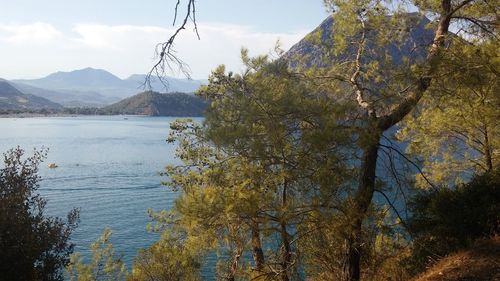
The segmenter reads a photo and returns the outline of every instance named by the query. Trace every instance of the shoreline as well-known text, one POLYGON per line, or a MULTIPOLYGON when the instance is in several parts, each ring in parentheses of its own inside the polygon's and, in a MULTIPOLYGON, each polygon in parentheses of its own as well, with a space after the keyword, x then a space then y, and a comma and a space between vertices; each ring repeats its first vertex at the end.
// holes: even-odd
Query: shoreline
POLYGON ((71 117, 90 116, 112 116, 110 115, 103 115, 87 114, 75 114, 55 113, 48 114, 32 113, 10 113, 6 114, 0 114, 0 119, 5 118, 27 118, 48 117, 71 117))
POLYGON ((191 118, 204 117, 203 115, 199 116, 194 116, 186 115, 180 116, 174 115, 168 116, 170 115, 148 115, 126 114, 76 114, 54 113, 49 114, 27 113, 11 113, 7 114, 0 114, 0 119, 15 118, 31 118, 48 117, 46 118, 55 117, 81 117, 88 116, 92 117, 99 116, 112 116, 135 117, 166 117, 187 118, 191 118))

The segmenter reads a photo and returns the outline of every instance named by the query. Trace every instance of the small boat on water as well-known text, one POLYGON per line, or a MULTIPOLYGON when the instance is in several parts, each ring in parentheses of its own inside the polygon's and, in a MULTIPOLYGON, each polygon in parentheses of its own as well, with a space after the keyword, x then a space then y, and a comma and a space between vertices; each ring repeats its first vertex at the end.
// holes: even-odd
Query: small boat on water
POLYGON ((48 168, 57 168, 58 166, 54 163, 50 163, 49 165, 48 163, 48 168))

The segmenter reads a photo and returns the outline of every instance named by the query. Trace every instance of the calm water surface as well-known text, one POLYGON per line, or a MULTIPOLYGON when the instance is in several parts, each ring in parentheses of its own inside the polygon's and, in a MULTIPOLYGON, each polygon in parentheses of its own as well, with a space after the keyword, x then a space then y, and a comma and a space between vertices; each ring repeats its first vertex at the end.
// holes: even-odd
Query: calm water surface
POLYGON ((5 118, 0 118, 0 151, 4 152, 10 148, 20 145, 29 155, 33 148, 49 147, 48 157, 40 169, 41 181, 40 194, 48 200, 47 213, 63 217, 74 207, 81 208, 81 224, 71 238, 76 245, 76 250, 88 256, 88 245, 99 237, 104 227, 108 226, 113 230, 112 242, 117 252, 124 254, 125 261, 130 265, 138 249, 147 247, 158 238, 157 234, 147 233, 145 229, 149 220, 147 209, 161 210, 170 208, 176 195, 160 184, 161 178, 158 173, 168 164, 174 163, 175 145, 165 143, 165 139, 169 132, 169 124, 176 118, 128 116, 125 120, 124 116, 96 117, 5 118), (55 169, 46 168, 48 163, 56 163, 59 167, 55 169))

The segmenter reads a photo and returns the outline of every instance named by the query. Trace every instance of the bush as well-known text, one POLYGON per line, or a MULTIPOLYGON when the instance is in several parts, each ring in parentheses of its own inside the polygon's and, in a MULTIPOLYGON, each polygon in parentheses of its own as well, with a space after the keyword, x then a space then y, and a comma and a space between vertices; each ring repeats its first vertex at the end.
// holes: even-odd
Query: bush
POLYGON ((500 221, 500 171, 495 171, 483 175, 474 177, 470 183, 459 185, 454 189, 446 188, 423 192, 417 195, 409 206, 412 216, 408 223, 408 228, 414 239, 413 262, 414 270, 419 271, 443 256, 462 248, 469 247, 476 239, 499 233, 500 221))
POLYGON ((5 167, 0 170, 0 280, 63 280, 62 270, 69 261, 69 256, 73 250, 73 244, 69 243, 70 235, 77 225, 78 219, 78 210, 73 210, 69 213, 66 221, 56 217, 48 217, 44 215, 45 200, 39 196, 36 192, 40 178, 37 174, 39 165, 46 155, 46 151, 35 151, 33 156, 23 159, 24 151, 18 147, 4 154, 4 161, 5 167))

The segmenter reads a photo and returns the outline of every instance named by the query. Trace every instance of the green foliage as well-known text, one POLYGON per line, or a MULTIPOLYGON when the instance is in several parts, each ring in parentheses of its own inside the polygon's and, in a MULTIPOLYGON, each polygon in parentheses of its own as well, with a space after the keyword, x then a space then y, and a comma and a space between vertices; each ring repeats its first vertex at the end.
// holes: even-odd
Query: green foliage
POLYGON ((69 213, 66 221, 56 217, 49 217, 44 214, 46 201, 36 193, 39 186, 38 166, 46 156, 46 150, 35 151, 33 156, 24 158, 24 151, 18 147, 9 151, 4 154, 4 166, 0 171, 0 275, 2 280, 64 280, 62 270, 69 263, 69 256, 73 250, 73 244, 69 243, 70 235, 77 226, 79 214, 77 210, 73 210, 69 213))
POLYGON ((116 257, 114 251, 113 247, 109 240, 111 235, 111 231, 109 228, 105 228, 100 238, 98 238, 95 242, 91 244, 90 248, 92 255, 90 262, 86 264, 80 253, 76 253, 71 256, 71 261, 66 268, 69 276, 69 281, 123 281, 127 276, 127 272, 124 263, 121 259, 121 257, 116 257))
MULTIPOLYGON (((363 240, 364 244, 361 263, 363 280, 407 280, 409 276, 404 263, 409 255, 409 242, 404 233, 399 222, 392 217, 389 206, 382 206, 378 209, 371 208, 368 215, 369 219, 363 225, 363 240)), ((311 280, 339 280, 342 275, 342 261, 343 249, 347 232, 347 217, 339 214, 330 214, 324 210, 319 211, 310 215, 313 219, 303 222, 299 227, 308 230, 307 235, 301 238, 298 242, 303 255, 304 269, 311 280)))
MULTIPOLYGON (((172 188, 181 192, 177 200, 172 215, 166 212, 154 215, 154 219, 161 224, 167 225, 172 224, 186 234, 185 247, 196 250, 200 256, 208 250, 218 251, 221 264, 226 262, 226 258, 241 253, 248 243, 244 233, 248 231, 251 219, 256 217, 260 207, 270 200, 268 193, 263 187, 272 184, 272 177, 265 175, 263 170, 242 158, 234 155, 228 156, 205 142, 202 126, 185 120, 176 122, 171 125, 173 130, 169 141, 178 141, 179 145, 177 155, 183 161, 183 165, 167 167, 165 174, 169 176, 169 181, 165 183, 172 188)), ((219 274, 226 275, 227 267, 221 266, 219 274)))
MULTIPOLYGON (((299 269, 303 268, 307 277, 316 280, 359 280, 361 275, 366 280, 404 279, 408 277, 398 266, 409 253, 401 225, 393 201, 388 208, 375 196, 376 192, 387 192, 392 197, 398 197, 404 188, 399 178, 406 172, 398 170, 391 155, 379 144, 390 128, 398 124, 425 100, 431 86, 450 85, 464 73, 472 73, 477 66, 470 67, 467 72, 457 70, 450 62, 449 52, 456 52, 459 57, 468 53, 463 38, 450 48, 448 43, 454 39, 448 33, 451 21, 459 23, 453 16, 481 18, 480 23, 496 18, 496 10, 485 4, 466 1, 460 4, 448 0, 415 1, 421 13, 407 13, 409 4, 401 2, 362 0, 328 0, 324 3, 333 13, 334 28, 323 26, 303 41, 297 51, 271 62, 268 56, 249 57, 247 49, 242 51, 242 60, 247 68, 241 75, 226 71, 224 66, 218 67, 209 78, 209 83, 197 93, 211 101, 203 125, 184 121, 173 124, 169 141, 178 143, 177 155, 182 163, 166 167, 167 184, 180 194, 173 211, 154 216, 167 231, 175 229, 185 235, 184 247, 216 251, 222 266, 218 276, 227 280, 262 278, 286 280, 299 279, 299 269), (386 170, 379 165, 385 160, 393 164, 386 170), (251 252, 254 262, 243 260, 251 252), (435 31, 425 30, 425 25, 435 31)), ((452 89, 453 101, 441 103, 450 113, 442 126, 455 117, 452 109, 468 98, 459 96, 466 93, 471 85, 461 82, 460 89, 452 89)), ((472 32, 475 42, 484 42, 495 37, 474 31, 474 24, 466 23, 463 29, 472 32)), ((496 69, 478 74, 480 87, 495 79, 496 69)), ((493 116, 498 112, 491 106, 493 116)), ((493 47, 486 57, 491 58, 493 47)), ((484 92, 495 93, 493 88, 484 92)))
MULTIPOLYGON (((279 61, 269 62, 266 57, 249 58, 244 50, 241 56, 249 69, 242 75, 226 74, 224 67, 219 67, 210 78, 210 83, 198 92, 212 99, 204 124, 197 124, 183 119, 172 124, 169 141, 178 143, 177 155, 183 164, 167 167, 165 173, 169 177, 165 184, 180 192, 173 211, 156 214, 154 220, 181 230, 186 234, 185 247, 216 251, 219 255, 219 275, 240 278, 270 278, 297 277, 297 270, 303 263, 311 278, 331 278, 339 274, 342 244, 348 233, 345 227, 351 223, 346 215, 350 210, 350 196, 357 173, 353 166, 357 163, 359 129, 348 121, 338 122, 352 109, 350 102, 336 101, 329 95, 315 93, 315 87, 306 80, 297 79, 279 61), (257 239, 261 248, 266 248, 263 267, 258 270, 254 243, 257 239), (254 257, 253 262, 238 258, 250 251, 254 257), (270 248, 264 245, 279 245, 270 248)), ((377 230, 395 222, 385 221, 376 226, 372 221, 364 225, 367 257, 364 261, 367 267, 376 268, 397 254, 402 248, 399 234, 387 232, 385 238, 376 242, 377 230), (393 251, 382 251, 392 245, 393 251)), ((374 219, 379 212, 374 209, 370 214, 374 219)))
POLYGON ((414 240, 414 247, 412 261, 414 270, 421 270, 428 264, 458 249, 466 247, 479 238, 500 233, 500 172, 496 170, 474 178, 469 183, 457 185, 455 189, 443 188, 436 190, 423 191, 414 198, 410 209, 412 216, 407 224, 414 240))
POLYGON ((196 249, 191 249, 187 248, 182 238, 178 235, 174 235, 173 232, 164 232, 159 240, 148 249, 140 251, 134 262, 132 273, 127 281, 145 281, 149 280, 164 281, 190 281, 201 280, 200 275, 201 258, 204 257, 202 253, 196 249))
MULTIPOLYGON (((500 165, 500 126, 498 121, 500 117, 500 95, 500 84, 497 71, 500 67, 500 61, 497 55, 497 42, 488 41, 475 45, 459 45, 461 39, 455 39, 443 60, 443 64, 447 66, 442 72, 443 78, 437 81, 430 90, 430 94, 423 99, 418 108, 418 113, 406 118, 398 137, 409 143, 407 151, 421 161, 425 175, 434 183, 453 184, 453 181, 463 181, 475 173, 481 174, 494 169, 500 165)), ((420 175, 417 182, 419 187, 429 187, 420 175)))

